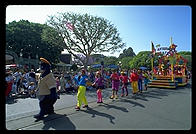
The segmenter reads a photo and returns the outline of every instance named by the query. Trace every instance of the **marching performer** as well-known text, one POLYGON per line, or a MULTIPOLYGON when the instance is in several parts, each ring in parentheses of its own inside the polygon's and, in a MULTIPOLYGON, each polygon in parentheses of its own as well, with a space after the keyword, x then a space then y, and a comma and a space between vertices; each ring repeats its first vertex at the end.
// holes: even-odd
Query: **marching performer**
POLYGON ((126 92, 125 96, 129 96, 128 95, 128 88, 127 90, 128 82, 128 76, 125 74, 126 73, 122 71, 121 74, 120 79, 122 82, 122 88, 121 97, 123 97, 124 95, 124 88, 126 92))
POLYGON ((78 86, 77 101, 77 106, 75 107, 76 111, 79 111, 83 101, 84 105, 83 108, 88 108, 88 103, 86 99, 85 92, 86 94, 86 83, 88 80, 88 76, 84 73, 86 73, 84 69, 81 70, 81 75, 77 76, 74 77, 74 79, 79 87, 78 86))
POLYGON ((130 76, 130 81, 133 89, 132 92, 133 94, 137 94, 139 90, 138 89, 138 81, 139 77, 137 73, 136 69, 133 69, 133 71, 130 76))
POLYGON ((97 71, 96 74, 96 79, 94 83, 92 84, 93 86, 96 85, 97 91, 97 103, 103 103, 102 98, 102 90, 104 87, 104 79, 99 71, 97 71))
POLYGON ((117 94, 119 87, 120 83, 120 79, 116 71, 117 70, 113 70, 113 72, 110 77, 112 81, 112 96, 110 96, 110 99, 115 99, 113 98, 117 99, 118 97, 117 98, 117 94))

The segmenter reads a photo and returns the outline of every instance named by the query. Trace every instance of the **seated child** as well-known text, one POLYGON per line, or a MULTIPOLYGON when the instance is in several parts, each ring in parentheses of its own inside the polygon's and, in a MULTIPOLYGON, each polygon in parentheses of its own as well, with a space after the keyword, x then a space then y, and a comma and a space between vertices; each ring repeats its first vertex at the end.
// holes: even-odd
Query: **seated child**
POLYGON ((36 90, 35 83, 34 82, 30 82, 28 89, 29 93, 29 95, 31 98, 35 98, 36 96, 35 88, 36 90))

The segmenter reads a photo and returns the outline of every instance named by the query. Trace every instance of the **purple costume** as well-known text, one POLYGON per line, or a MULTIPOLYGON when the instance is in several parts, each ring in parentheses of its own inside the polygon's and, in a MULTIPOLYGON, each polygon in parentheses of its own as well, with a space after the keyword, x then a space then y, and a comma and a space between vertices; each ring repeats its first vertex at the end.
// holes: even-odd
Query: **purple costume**
POLYGON ((112 90, 114 90, 118 91, 120 83, 119 76, 115 73, 116 74, 112 74, 110 78, 112 79, 112 90))
POLYGON ((102 77, 98 77, 100 78, 96 78, 95 82, 97 86, 96 85, 97 89, 97 103, 102 103, 103 102, 102 99, 102 91, 98 89, 103 89, 104 87, 104 82, 103 84, 104 78, 102 77))

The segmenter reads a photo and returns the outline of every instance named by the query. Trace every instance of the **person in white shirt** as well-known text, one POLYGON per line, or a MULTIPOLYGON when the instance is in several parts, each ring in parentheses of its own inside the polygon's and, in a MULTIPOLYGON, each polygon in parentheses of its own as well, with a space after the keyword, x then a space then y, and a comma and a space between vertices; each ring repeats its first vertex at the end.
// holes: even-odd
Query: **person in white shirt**
POLYGON ((6 78, 5 76, 6 86, 6 92, 5 93, 6 97, 9 97, 9 95, 12 89, 12 85, 14 81, 13 82, 13 78, 11 72, 11 71, 7 72, 6 73, 6 78))
POLYGON ((65 90, 65 79, 63 74, 61 74, 60 83, 60 92, 64 92, 65 90))
POLYGON ((65 86, 65 90, 68 94, 71 90, 72 91, 74 92, 75 91, 72 85, 71 80, 68 80, 68 82, 66 82, 65 86))
POLYGON ((13 75, 16 79, 17 88, 15 89, 17 89, 17 93, 20 93, 21 91, 20 87, 21 77, 22 76, 21 71, 20 73, 18 68, 17 70, 13 75))

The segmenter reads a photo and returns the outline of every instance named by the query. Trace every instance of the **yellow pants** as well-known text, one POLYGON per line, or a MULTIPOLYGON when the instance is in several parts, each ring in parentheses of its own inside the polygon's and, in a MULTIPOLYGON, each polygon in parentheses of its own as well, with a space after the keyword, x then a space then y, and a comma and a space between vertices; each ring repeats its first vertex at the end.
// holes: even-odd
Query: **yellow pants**
POLYGON ((80 107, 81 107, 82 103, 82 102, 86 105, 88 105, 88 103, 85 96, 86 88, 85 86, 79 86, 77 96, 77 106, 80 107))
POLYGON ((132 85, 133 91, 132 89, 133 93, 137 93, 139 91, 138 88, 138 81, 132 81, 132 85))

